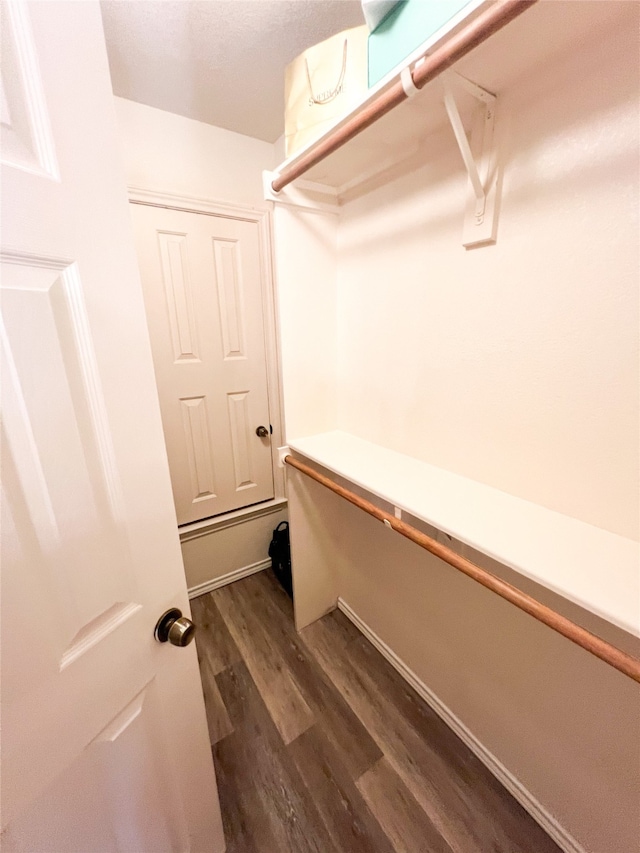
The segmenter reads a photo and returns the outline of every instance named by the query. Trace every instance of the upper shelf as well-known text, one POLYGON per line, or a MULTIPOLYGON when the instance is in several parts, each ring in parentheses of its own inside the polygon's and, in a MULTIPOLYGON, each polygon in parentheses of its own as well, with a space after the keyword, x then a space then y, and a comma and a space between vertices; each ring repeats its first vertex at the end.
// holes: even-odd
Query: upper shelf
MULTIPOLYGON (((328 187, 339 198, 347 198, 355 188, 365 186, 379 174, 416 154, 427 137, 445 127, 447 118, 438 76, 446 68, 447 62, 433 78, 411 98, 404 99, 400 69, 377 85, 358 106, 315 140, 283 162, 270 176, 276 190, 283 181, 304 176, 304 181, 328 187), (399 89, 403 100, 344 143, 340 141, 348 129, 366 124, 385 101, 394 99, 399 89)), ((428 56, 427 65, 436 57, 456 56, 465 27, 477 28, 485 19, 490 36, 450 66, 459 74, 495 94, 500 94, 529 74, 544 74, 553 59, 577 48, 588 38, 605 38, 607 29, 620 17, 629 14, 628 4, 605 2, 586 3, 573 0, 542 0, 533 4, 507 2, 479 4, 467 21, 439 38, 431 39, 409 57, 404 67, 412 69, 414 80, 419 72, 414 66, 420 56, 428 56), (496 32, 491 27, 491 20, 503 27, 496 32)), ((464 93, 460 111, 465 114, 465 96, 469 106, 474 100, 464 93)))
POLYGON ((565 515, 340 431, 334 431, 288 442, 291 449, 410 515, 434 527, 628 632, 640 637, 640 580, 639 543, 565 515))

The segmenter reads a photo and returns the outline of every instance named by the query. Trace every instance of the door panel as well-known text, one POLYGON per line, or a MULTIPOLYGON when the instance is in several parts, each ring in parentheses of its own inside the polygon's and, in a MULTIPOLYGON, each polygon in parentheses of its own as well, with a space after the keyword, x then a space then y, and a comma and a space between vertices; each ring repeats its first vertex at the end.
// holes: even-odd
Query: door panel
POLYGON ((195 521, 272 498, 274 494, 270 440, 256 436, 256 427, 269 424, 259 225, 253 221, 134 203, 131 207, 139 258, 174 495, 179 525, 195 521))
POLYGON ((25 3, 1 2, 3 51, 2 262, 0 343, 2 350, 2 850, 7 852, 76 853, 87 851, 222 851, 224 844, 195 651, 158 645, 152 636, 156 620, 171 604, 189 612, 158 408, 146 323, 114 127, 112 98, 98 3, 25 3))
POLYGON ((156 728, 156 722, 161 713, 157 691, 153 681, 141 691, 55 779, 10 825, 3 838, 3 845, 15 852, 54 851, 58 853, 119 853, 123 851, 144 851, 189 850, 189 838, 180 830, 185 824, 179 813, 179 794, 166 761, 167 745, 156 728))

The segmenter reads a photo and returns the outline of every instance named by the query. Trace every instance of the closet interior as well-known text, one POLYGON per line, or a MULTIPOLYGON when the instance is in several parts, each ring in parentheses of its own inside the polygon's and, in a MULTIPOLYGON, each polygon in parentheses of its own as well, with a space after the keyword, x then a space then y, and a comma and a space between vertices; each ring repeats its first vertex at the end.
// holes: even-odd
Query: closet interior
POLYGON ((467 28, 431 51, 422 65, 417 56, 325 135, 264 175, 265 198, 274 202, 274 235, 278 284, 286 443, 279 453, 287 471, 292 544, 296 626, 302 630, 336 606, 349 616, 531 811, 552 816, 588 849, 635 849, 638 830, 621 815, 636 815, 637 689, 639 644, 637 433, 637 297, 637 9, 631 4, 495 4, 467 28), (600 660, 497 598, 392 532, 395 518, 442 548, 536 600, 553 620, 602 639, 600 660), (617 818, 604 823, 591 807, 604 793, 617 818), (351 505, 288 462, 356 497, 351 505), (360 498, 378 510, 377 521, 353 506, 360 498))

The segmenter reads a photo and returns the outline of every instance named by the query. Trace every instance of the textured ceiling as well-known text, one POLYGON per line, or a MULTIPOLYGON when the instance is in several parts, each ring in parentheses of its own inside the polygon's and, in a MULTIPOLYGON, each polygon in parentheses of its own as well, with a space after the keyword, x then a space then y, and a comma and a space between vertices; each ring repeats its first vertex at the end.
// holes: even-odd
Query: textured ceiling
POLYGON ((195 0, 102 0, 101 6, 114 93, 125 98, 272 142, 283 133, 284 70, 287 64, 305 48, 343 29, 364 23, 359 0, 195 0))

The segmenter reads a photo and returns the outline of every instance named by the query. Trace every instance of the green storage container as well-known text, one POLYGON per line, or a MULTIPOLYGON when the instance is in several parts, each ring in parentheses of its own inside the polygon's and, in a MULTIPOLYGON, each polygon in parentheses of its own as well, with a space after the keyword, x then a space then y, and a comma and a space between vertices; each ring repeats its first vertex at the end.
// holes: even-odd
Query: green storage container
POLYGON ((370 33, 368 40, 368 83, 370 88, 378 82, 430 37, 443 27, 464 8, 469 6, 469 13, 478 6, 478 0, 421 0, 405 0, 393 9, 374 31, 370 33))

